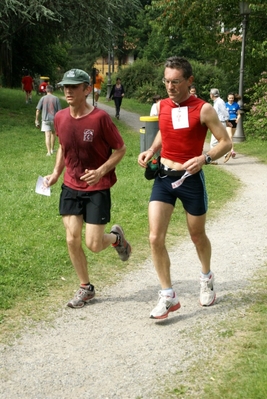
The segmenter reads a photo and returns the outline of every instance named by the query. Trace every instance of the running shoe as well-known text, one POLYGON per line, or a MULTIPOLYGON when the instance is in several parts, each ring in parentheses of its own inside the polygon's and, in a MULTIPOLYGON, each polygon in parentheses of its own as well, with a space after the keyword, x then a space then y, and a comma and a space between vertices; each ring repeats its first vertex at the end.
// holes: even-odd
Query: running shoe
POLYGON ((213 272, 211 272, 209 277, 207 278, 200 277, 200 302, 201 306, 209 306, 213 305, 216 299, 216 294, 214 290, 214 276, 213 272))
POLYGON ((175 292, 173 297, 167 296, 162 295, 162 291, 159 291, 159 300, 157 305, 152 311, 150 315, 150 318, 157 319, 164 319, 168 317, 169 312, 172 312, 178 310, 181 306, 178 298, 175 292))
POLYGON ((68 302, 67 306, 73 308, 81 308, 92 299, 95 297, 95 293, 94 286, 90 284, 88 288, 86 288, 80 287, 78 291, 75 294, 74 298, 68 302))
POLYGON ((225 158, 224 163, 228 162, 228 161, 231 157, 232 156, 232 152, 231 151, 225 155, 225 158))
POLYGON ((111 229, 111 233, 116 234, 118 238, 117 242, 114 244, 111 245, 115 248, 119 256, 122 261, 127 261, 129 258, 131 254, 131 247, 129 243, 125 238, 123 230, 119 225, 113 225, 111 229))

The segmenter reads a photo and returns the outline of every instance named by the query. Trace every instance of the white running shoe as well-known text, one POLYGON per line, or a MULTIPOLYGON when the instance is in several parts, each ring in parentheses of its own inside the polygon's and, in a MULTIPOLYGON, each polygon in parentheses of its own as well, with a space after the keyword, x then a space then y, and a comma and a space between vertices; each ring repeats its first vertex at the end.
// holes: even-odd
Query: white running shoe
POLYGON ((150 318, 157 319, 164 319, 168 317, 169 312, 172 312, 178 310, 181 306, 178 298, 175 292, 173 297, 167 296, 162 295, 162 291, 159 291, 159 300, 157 305, 152 311, 150 315, 150 318))
POLYGON ((210 272, 210 274, 209 278, 203 278, 201 275, 200 280, 200 302, 201 306, 209 306, 213 305, 216 299, 216 294, 214 290, 214 280, 215 280, 213 272, 210 272))

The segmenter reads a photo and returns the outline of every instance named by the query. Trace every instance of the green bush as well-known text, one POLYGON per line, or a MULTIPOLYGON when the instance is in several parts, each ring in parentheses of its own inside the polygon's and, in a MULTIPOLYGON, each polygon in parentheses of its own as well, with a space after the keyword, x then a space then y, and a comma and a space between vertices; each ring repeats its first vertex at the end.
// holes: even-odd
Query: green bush
POLYGON ((144 85, 150 84, 154 81, 157 76, 157 70, 153 64, 145 59, 137 60, 132 64, 128 67, 120 70, 119 75, 125 88, 125 97, 130 98, 135 96, 136 90, 144 85))
POLYGON ((218 88, 220 92, 221 97, 226 100, 228 92, 233 91, 237 91, 229 88, 230 84, 226 75, 224 71, 218 67, 213 65, 207 64, 203 64, 197 61, 190 60, 193 70, 194 80, 194 84, 196 87, 198 96, 202 98, 207 101, 210 101, 210 97, 209 93, 211 88, 218 88))
POLYGON ((258 83, 255 83, 253 87, 252 87, 246 91, 246 96, 249 96, 250 100, 248 104, 245 104, 245 107, 251 109, 246 114, 246 118, 244 122, 244 126, 246 133, 248 137, 261 139, 266 141, 267 137, 266 129, 267 130, 267 93, 267 72, 263 72, 260 79, 258 83))
MULTIPOLYGON (((112 84, 114 84, 117 77, 120 77, 125 89, 125 98, 134 98, 141 103, 152 103, 152 98, 155 94, 159 94, 163 99, 167 96, 165 87, 162 82, 162 79, 164 75, 164 63, 155 65, 146 59, 136 61, 128 67, 121 69, 115 74, 112 75, 112 84)), ((235 91, 230 85, 229 80, 223 70, 216 66, 208 64, 203 64, 194 60, 190 60, 193 69, 194 83, 196 86, 198 95, 206 101, 210 101, 209 93, 211 88, 214 87, 219 88, 222 98, 226 99, 228 92, 235 91)), ((106 95, 107 78, 102 86, 102 94, 106 95)))

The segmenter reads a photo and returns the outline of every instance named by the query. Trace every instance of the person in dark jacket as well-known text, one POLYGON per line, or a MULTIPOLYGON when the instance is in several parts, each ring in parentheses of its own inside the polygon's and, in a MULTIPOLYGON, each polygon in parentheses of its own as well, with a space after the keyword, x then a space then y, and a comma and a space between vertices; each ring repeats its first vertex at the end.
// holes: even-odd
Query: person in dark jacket
POLYGON ((122 101, 122 99, 124 96, 124 88, 122 84, 121 83, 121 79, 119 78, 116 79, 116 84, 112 86, 112 89, 110 93, 109 100, 113 99, 115 104, 116 112, 116 114, 115 116, 118 120, 120 117, 120 109, 122 101))

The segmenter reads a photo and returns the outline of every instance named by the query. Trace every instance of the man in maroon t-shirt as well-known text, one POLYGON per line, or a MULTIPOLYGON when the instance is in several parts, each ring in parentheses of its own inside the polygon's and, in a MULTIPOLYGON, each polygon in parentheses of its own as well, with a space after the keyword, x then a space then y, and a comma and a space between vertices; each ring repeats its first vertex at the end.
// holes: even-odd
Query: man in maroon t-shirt
POLYGON ((53 173, 44 178, 44 185, 50 186, 56 183, 64 168, 65 170, 59 207, 66 231, 67 244, 70 258, 80 281, 80 287, 73 298, 68 302, 68 306, 74 308, 81 308, 95 296, 94 286, 90 283, 86 258, 82 245, 82 237, 83 221, 86 225, 85 232, 85 244, 93 252, 99 252, 112 245, 122 261, 127 261, 131 253, 131 246, 125 239, 123 229, 117 224, 113 225, 110 233, 105 233, 106 224, 110 221, 111 198, 110 189, 116 182, 115 168, 125 154, 126 147, 120 134, 107 113, 89 104, 86 100, 92 89, 89 75, 84 71, 77 69, 72 69, 64 74, 63 80, 59 83, 64 86, 64 94, 69 107, 58 112, 54 118, 55 130, 59 139, 59 147, 53 173))

